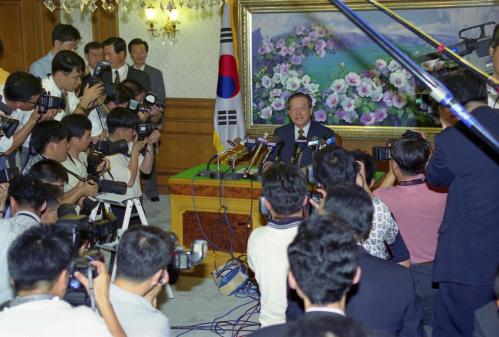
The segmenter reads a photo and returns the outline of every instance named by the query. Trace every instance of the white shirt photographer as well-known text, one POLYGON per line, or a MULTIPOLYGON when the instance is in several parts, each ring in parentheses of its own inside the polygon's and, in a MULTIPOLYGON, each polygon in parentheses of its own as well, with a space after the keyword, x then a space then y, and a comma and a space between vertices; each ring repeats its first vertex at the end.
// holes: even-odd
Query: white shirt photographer
MULTIPOLYGON (((130 160, 129 156, 121 154, 117 154, 105 157, 110 161, 110 170, 104 174, 104 179, 128 183, 131 177, 131 173, 128 167, 130 160)), ((110 193, 103 193, 99 195, 99 197, 119 203, 127 199, 143 196, 142 193, 140 183, 140 172, 138 172, 134 183, 132 187, 128 187, 125 195, 121 195, 110 193)), ((144 160, 144 156, 141 153, 138 158, 138 166, 139 168, 144 160)), ((131 152, 131 148, 133 143, 129 143, 129 153, 131 152)))
MULTIPOLYGON (((59 89, 54 81, 52 76, 47 77, 42 80, 42 86, 51 96, 55 96, 60 97, 64 95, 61 89, 59 89)), ((69 108, 65 109, 72 113, 77 107, 80 101, 77 97, 74 91, 72 92, 67 92, 67 101, 69 104, 69 108)), ((61 109, 54 118, 55 120, 60 121, 66 114, 65 110, 61 109)))
POLYGON ((43 299, 29 302, 4 309, 0 314, 0 336, 31 336, 44 337, 63 336, 82 337, 86 336, 105 337, 110 337, 111 335, 103 319, 89 308, 84 306, 74 307, 57 297, 49 299, 43 299))
POLYGON ((62 164, 68 171, 68 182, 64 184, 64 193, 68 192, 77 186, 80 180, 71 173, 73 173, 83 178, 87 178, 87 165, 86 167, 87 159, 87 154, 84 152, 80 152, 78 160, 73 158, 68 154, 66 160, 62 164))
POLYGON ((107 131, 106 118, 108 116, 99 113, 97 110, 98 109, 94 109, 89 113, 88 117, 92 125, 91 133, 91 137, 96 137, 100 135, 104 130, 107 131))

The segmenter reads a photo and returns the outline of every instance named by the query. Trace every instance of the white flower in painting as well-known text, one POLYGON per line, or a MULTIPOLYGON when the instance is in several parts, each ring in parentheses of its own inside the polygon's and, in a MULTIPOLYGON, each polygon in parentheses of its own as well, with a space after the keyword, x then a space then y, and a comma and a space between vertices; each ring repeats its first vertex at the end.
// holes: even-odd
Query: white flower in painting
POLYGON ((294 91, 298 90, 301 84, 300 79, 297 77, 291 77, 287 80, 286 85, 286 90, 293 91, 294 91))
POLYGON ((348 84, 350 86, 359 86, 361 82, 361 80, 360 76, 356 73, 350 72, 350 73, 346 75, 345 80, 348 84))
POLYGON ((330 88, 336 93, 344 93, 347 91, 348 87, 345 80, 343 79, 337 79, 335 80, 334 80, 330 88))
POLYGON ((264 76, 263 76, 261 80, 261 84, 264 88, 269 89, 272 85, 272 80, 266 75, 264 76))
POLYGON ((357 91, 360 97, 370 97, 372 93, 373 87, 373 81, 367 78, 363 78, 359 86, 357 87, 357 91))
POLYGON ((406 75, 404 70, 400 69, 399 69, 390 74, 390 76, 389 80, 392 85, 399 89, 405 87, 408 83, 406 75))
POLYGON ((387 64, 385 60, 381 59, 377 59, 375 62, 375 65, 378 70, 381 71, 387 67, 387 64))
POLYGON ((392 103, 393 101, 393 106, 400 109, 406 106, 407 102, 405 95, 394 95, 393 98, 392 103))
POLYGON ((260 112, 260 116, 261 118, 266 120, 270 118, 272 115, 272 108, 267 106, 268 107, 263 108, 260 112))
POLYGON ((282 80, 282 75, 280 73, 276 72, 272 78, 272 82, 275 84, 280 84, 282 80))
POLYGON ((338 94, 334 93, 329 95, 328 95, 326 99, 325 104, 330 108, 335 108, 338 104, 340 100, 338 94))
POLYGON ((392 72, 393 72, 401 68, 400 64, 397 61, 393 60, 388 64, 388 69, 392 72))
POLYGON ((341 104, 345 112, 351 112, 355 110, 355 100, 351 98, 348 97, 344 99, 341 104))
POLYGON ((319 91, 319 84, 315 83, 311 83, 308 85, 304 87, 308 90, 308 93, 314 95, 319 91))
POLYGON ((390 107, 391 106, 393 106, 393 101, 394 93, 391 91, 386 91, 383 96, 383 100, 386 105, 390 107))
POLYGON ((371 97, 372 101, 377 102, 381 101, 383 98, 383 93, 381 87, 375 87, 372 92, 371 95, 371 97))
POLYGON ((278 111, 284 109, 285 105, 285 102, 283 98, 277 97, 275 97, 271 105, 271 106, 273 109, 278 111))
POLYGON ((302 78, 302 82, 304 86, 306 86, 310 83, 310 79, 309 75, 304 75, 302 78))
POLYGON ((275 90, 274 88, 271 92, 271 95, 272 97, 281 96, 282 92, 282 90, 277 88, 275 90))

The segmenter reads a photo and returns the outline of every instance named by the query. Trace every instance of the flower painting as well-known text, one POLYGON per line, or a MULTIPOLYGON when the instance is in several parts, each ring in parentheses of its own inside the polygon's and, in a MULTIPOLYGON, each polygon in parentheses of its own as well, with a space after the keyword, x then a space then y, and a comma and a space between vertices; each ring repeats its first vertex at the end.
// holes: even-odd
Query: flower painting
MULTIPOLYGON (((299 12, 294 5, 292 9, 273 12, 256 10, 245 18, 251 22, 251 45, 246 46, 251 61, 250 66, 244 70, 249 79, 250 88, 246 104, 251 113, 250 124, 255 125, 279 125, 288 122, 286 100, 293 93, 298 91, 308 93, 312 98, 314 106, 314 120, 335 126, 420 127, 436 127, 439 119, 432 111, 421 107, 418 96, 424 89, 411 72, 405 69, 392 57, 379 47, 340 13, 329 8, 325 11, 309 12, 299 12)), ((446 45, 459 44, 458 31, 464 28, 499 18, 499 6, 490 6, 422 9, 401 9, 396 12, 446 45)), ((363 18, 414 60, 422 59, 425 54, 434 52, 433 48, 414 34, 379 11, 370 9, 359 11, 363 18)), ((439 66, 438 61, 431 61, 435 67, 439 66)))

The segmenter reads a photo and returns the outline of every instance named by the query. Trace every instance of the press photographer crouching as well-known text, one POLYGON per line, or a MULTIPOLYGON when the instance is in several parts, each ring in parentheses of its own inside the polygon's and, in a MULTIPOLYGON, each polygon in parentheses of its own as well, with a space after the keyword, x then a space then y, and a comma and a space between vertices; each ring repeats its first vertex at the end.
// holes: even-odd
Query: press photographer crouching
MULTIPOLYGON (((37 154, 29 160, 23 170, 23 174, 27 174, 33 165, 44 159, 51 159, 61 163, 67 159, 68 143, 67 139, 68 135, 68 131, 60 121, 50 120, 37 124, 32 133, 32 137, 31 144, 32 148, 37 154)), ((83 197, 95 196, 98 192, 98 185, 90 181, 80 181, 75 187, 65 192, 60 201, 63 203, 75 204, 83 197)))
MULTIPOLYGON (((125 154, 121 153, 114 154, 106 157, 110 162, 110 170, 104 174, 104 179, 125 182, 128 187, 125 194, 121 195, 113 193, 104 193, 100 195, 100 199, 110 201, 116 204, 122 204, 126 199, 141 197, 142 193, 140 183, 139 171, 148 174, 151 172, 154 156, 154 144, 159 140, 159 132, 140 123, 137 114, 131 110, 124 108, 116 108, 110 112, 107 118, 107 125, 109 132, 109 139, 112 143, 124 140, 128 143, 129 153, 125 154)), ((112 205, 113 211, 122 223, 125 211, 125 206, 112 205)))
POLYGON ((38 226, 40 222, 40 217, 46 206, 47 194, 47 190, 44 184, 38 180, 25 176, 19 175, 11 179, 9 187, 9 195, 12 217, 8 219, 0 219, 0 304, 13 298, 14 293, 9 282, 9 277, 7 265, 7 251, 12 242, 24 231, 34 226, 38 226))
MULTIPOLYGON (((65 294, 68 283, 69 270, 75 254, 71 233, 61 226, 53 225, 51 226, 34 226, 20 235, 13 243, 9 249, 8 256, 8 267, 12 282, 16 292, 16 296, 0 314, 0 335, 73 336, 126 336, 117 319, 108 297, 110 278, 103 263, 98 261, 89 262, 96 268, 98 275, 92 281, 92 291, 95 295, 95 301, 100 313, 101 318, 87 307, 78 307, 74 308, 68 303, 61 299, 65 294)), ((75 273, 75 277, 89 289, 89 280, 80 273, 75 273)))

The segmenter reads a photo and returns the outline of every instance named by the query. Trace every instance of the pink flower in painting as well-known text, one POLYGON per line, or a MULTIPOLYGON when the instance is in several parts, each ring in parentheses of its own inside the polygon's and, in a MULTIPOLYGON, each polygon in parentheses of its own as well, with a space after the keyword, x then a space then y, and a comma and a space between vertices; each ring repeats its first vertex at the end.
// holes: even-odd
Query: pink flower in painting
POLYGON ((326 44, 326 48, 328 49, 332 49, 334 46, 334 41, 332 40, 327 40, 326 44))
POLYGON ((278 111, 284 109, 285 105, 284 99, 283 99, 279 97, 278 98, 274 98, 273 102, 272 102, 271 106, 273 109, 278 111))
POLYGON ((407 81, 406 75, 404 70, 400 69, 395 71, 390 75, 390 76, 389 80, 391 84, 397 88, 402 88, 406 86, 408 82, 407 81))
POLYGON ((375 118, 375 114, 371 112, 370 112, 362 114, 360 120, 363 124, 367 126, 367 125, 371 125, 375 123, 376 119, 375 118))
POLYGON ((294 65, 298 65, 302 63, 302 57, 299 55, 293 55, 291 58, 291 63, 294 65))
POLYGON ((387 66, 387 64, 385 60, 381 59, 377 59, 375 62, 375 64, 376 68, 380 71, 384 70, 387 66))
POLYGON ((272 115, 272 108, 271 108, 267 106, 268 107, 266 107, 260 111, 260 116, 261 118, 266 120, 270 118, 272 115))
POLYGON ((342 101, 341 105, 346 112, 350 112, 355 110, 355 100, 351 98, 347 97, 342 101))
POLYGON ((381 101, 383 98, 383 93, 381 88, 379 87, 375 87, 372 92, 371 95, 371 97, 372 101, 377 102, 381 101))
POLYGON ((257 52, 261 55, 265 54, 266 52, 265 48, 263 46, 259 46, 261 47, 258 47, 257 52))
POLYGON ((382 106, 378 108, 374 113, 376 121, 379 122, 383 121, 387 116, 387 111, 386 107, 382 106))
POLYGON ((282 92, 282 90, 277 88, 275 89, 273 89, 270 94, 273 97, 277 97, 281 96, 282 92))
POLYGON ((303 24, 298 26, 295 29, 296 36, 297 35, 303 35, 305 32, 305 25, 303 24))
POLYGON ((392 72, 393 72, 401 68, 400 64, 397 61, 393 60, 388 64, 388 69, 392 72))
POLYGON ((343 79, 337 79, 335 80, 334 80, 331 86, 331 89, 336 93, 344 93, 347 91, 348 87, 348 86, 345 80, 343 79))
POLYGON ((261 84, 263 87, 267 89, 271 87, 272 86, 272 82, 270 78, 266 75, 262 77, 261 84))
POLYGON ((325 122, 327 119, 327 115, 324 110, 321 109, 314 112, 314 117, 315 121, 320 122, 325 122))
POLYGON ((400 109, 406 106, 407 102, 405 95, 394 95, 393 98, 393 106, 400 109))
POLYGON ((368 79, 363 79, 357 89, 357 91, 360 97, 370 97, 372 93, 372 89, 373 85, 372 86, 372 81, 368 79))
POLYGON ((277 49, 278 48, 282 48, 285 44, 285 43, 284 39, 279 39, 276 44, 277 49))
POLYGON ((325 104, 330 108, 335 108, 338 104, 340 100, 338 94, 334 93, 329 95, 328 95, 325 101, 325 104))
POLYGON ((357 73, 351 72, 350 73, 346 75, 345 79, 348 85, 351 86, 359 86, 361 82, 361 78, 360 77, 357 73))
POLYGON ((309 45, 308 44, 310 43, 310 38, 308 37, 303 37, 301 40, 301 45, 305 47, 309 45))
POLYGON ((393 106, 393 101, 394 93, 391 91, 386 91, 383 96, 383 100, 386 105, 390 107, 391 106, 393 106))

